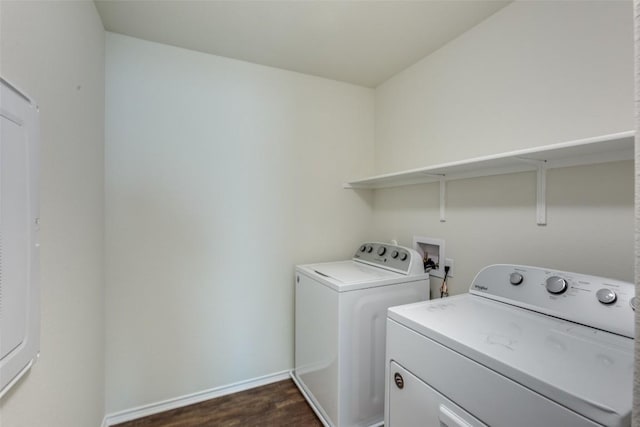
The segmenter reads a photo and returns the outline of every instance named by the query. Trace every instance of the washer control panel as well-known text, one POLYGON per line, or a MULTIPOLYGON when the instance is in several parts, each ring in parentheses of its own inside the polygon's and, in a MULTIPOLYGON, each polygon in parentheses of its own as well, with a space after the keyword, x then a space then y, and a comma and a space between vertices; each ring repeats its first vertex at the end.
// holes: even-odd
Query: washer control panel
POLYGON ((353 260, 405 274, 425 274, 420 255, 415 250, 400 246, 377 242, 363 243, 356 251, 353 257, 353 260))
POLYGON ((470 293, 585 325, 633 338, 634 334, 634 311, 638 303, 635 297, 635 284, 594 276, 529 266, 500 264, 486 267, 477 274, 470 287, 470 293))

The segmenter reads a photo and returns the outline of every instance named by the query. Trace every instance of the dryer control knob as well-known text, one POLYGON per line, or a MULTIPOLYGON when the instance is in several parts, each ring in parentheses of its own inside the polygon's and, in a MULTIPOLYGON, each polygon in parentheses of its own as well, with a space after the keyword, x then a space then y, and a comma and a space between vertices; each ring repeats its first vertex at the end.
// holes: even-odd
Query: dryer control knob
POLYGON ((510 283, 513 285, 520 285, 523 281, 524 278, 521 273, 514 272, 510 274, 510 283))
POLYGON ((380 246, 377 252, 377 253, 379 256, 383 256, 386 252, 386 247, 382 246, 380 246))
POLYGON ((371 253, 373 249, 373 247, 369 245, 368 247, 367 245, 367 253, 371 253))
POLYGON ((606 288, 602 288, 597 291, 596 296, 599 302, 603 304, 611 304, 615 302, 617 298, 617 296, 615 292, 610 289, 606 288))
POLYGON ((399 256, 399 252, 397 250, 393 250, 391 255, 394 259, 398 257, 399 256))
POLYGON ((406 261, 408 257, 408 254, 406 253, 401 253, 400 258, 401 261, 406 261))
POLYGON ((366 246, 364 245, 362 245, 359 250, 361 251, 359 252, 365 252, 366 248, 366 246))
POLYGON ((547 279, 546 284, 546 288, 550 293, 555 294, 561 294, 567 290, 567 281, 560 277, 556 276, 552 276, 547 279))

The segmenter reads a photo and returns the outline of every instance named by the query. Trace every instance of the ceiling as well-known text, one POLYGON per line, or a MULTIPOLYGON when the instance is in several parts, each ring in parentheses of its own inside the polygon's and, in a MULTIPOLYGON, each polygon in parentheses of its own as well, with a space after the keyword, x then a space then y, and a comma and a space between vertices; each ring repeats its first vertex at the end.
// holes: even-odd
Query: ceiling
POLYGON ((383 1, 326 1, 321 0, 257 1, 234 0, 226 1, 157 0, 94 0, 106 30, 147 40, 255 63, 299 72, 369 87, 374 87, 431 53, 508 4, 510 1, 463 0, 383 1))

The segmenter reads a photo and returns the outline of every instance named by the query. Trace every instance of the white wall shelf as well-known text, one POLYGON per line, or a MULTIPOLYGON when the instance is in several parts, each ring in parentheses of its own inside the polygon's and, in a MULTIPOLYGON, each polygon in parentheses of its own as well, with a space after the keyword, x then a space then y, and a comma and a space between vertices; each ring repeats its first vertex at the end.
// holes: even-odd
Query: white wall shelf
POLYGON ((445 181, 531 171, 537 171, 537 224, 546 225, 546 206, 545 193, 547 169, 593 164, 634 159, 634 142, 635 130, 560 143, 486 156, 370 177, 344 183, 344 189, 377 189, 435 182, 440 182, 440 220, 445 221, 444 203, 446 188, 445 181))

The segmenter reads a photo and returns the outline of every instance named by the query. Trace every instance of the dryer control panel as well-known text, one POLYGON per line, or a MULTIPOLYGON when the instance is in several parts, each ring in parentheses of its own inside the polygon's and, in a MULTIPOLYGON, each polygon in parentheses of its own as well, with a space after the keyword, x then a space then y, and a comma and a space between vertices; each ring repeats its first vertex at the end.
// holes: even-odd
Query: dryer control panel
POLYGON ((363 243, 356 251, 353 257, 354 261, 360 262, 390 270, 407 275, 424 274, 424 269, 420 255, 415 250, 400 246, 376 242, 363 243))
POLYGON ((634 337, 634 311, 637 305, 634 284, 600 277, 536 267, 517 265, 502 264, 487 266, 477 274, 470 287, 470 293, 535 311, 541 313, 632 338, 634 337))

